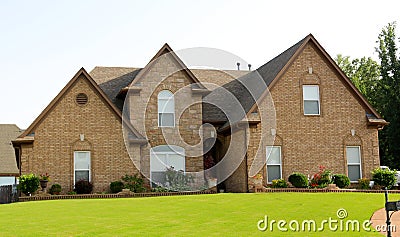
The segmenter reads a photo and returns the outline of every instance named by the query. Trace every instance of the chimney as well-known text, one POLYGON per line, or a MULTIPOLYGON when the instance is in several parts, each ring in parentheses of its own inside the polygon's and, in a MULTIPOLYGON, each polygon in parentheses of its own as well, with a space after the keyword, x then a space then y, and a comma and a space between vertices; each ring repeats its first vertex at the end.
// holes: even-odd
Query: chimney
POLYGON ((251 71, 251 64, 248 64, 249 71, 251 71))
POLYGON ((236 70, 240 70, 240 62, 237 62, 237 67, 238 69, 236 70))

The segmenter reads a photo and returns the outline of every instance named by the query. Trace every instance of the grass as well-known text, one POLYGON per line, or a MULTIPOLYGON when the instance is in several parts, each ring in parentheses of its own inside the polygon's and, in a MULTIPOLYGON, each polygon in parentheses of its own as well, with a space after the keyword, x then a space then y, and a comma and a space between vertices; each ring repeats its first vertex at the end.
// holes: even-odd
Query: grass
MULTIPOLYGON (((340 220, 335 213, 340 208, 346 208, 348 215, 347 219, 363 221, 368 220, 374 211, 384 206, 384 194, 350 193, 271 193, 249 194, 227 194, 141 198, 117 199, 89 199, 42 201, 18 203, 4 205, 0 205, 0 230, 1 236, 263 236, 288 236, 382 236, 373 232, 333 232, 326 228, 324 232, 295 232, 283 233, 278 230, 276 224, 273 231, 260 232, 257 228, 257 222, 267 214, 269 220, 298 220, 298 221, 314 219, 318 223, 329 218, 340 220)), ((390 194, 390 200, 399 200, 400 195, 390 194)))

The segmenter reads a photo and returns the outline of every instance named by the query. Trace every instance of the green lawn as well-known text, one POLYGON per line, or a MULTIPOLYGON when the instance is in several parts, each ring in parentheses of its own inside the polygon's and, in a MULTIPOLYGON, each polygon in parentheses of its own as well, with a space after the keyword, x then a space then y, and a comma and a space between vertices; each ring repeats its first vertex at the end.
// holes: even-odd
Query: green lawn
MULTIPOLYGON (((319 226, 321 221, 330 218, 340 220, 335 213, 340 208, 345 208, 349 216, 342 220, 368 220, 373 212, 384 206, 384 194, 348 193, 287 193, 227 194, 141 198, 114 199, 59 200, 51 201, 40 201, 0 205, 0 236, 7 236, 283 236, 382 236, 377 233, 371 232, 349 232, 331 231, 326 227, 324 232, 294 232, 284 233, 280 232, 275 224, 273 231, 267 230, 263 233, 257 229, 257 222, 267 215, 269 220, 296 220, 300 223, 304 220, 314 219, 319 226)), ((391 200, 399 199, 400 195, 389 194, 391 200)))

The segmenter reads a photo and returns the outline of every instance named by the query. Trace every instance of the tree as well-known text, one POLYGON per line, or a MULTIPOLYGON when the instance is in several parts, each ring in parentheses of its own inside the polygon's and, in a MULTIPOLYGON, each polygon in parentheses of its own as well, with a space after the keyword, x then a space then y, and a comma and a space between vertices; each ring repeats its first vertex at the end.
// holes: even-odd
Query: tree
POLYGON ((396 37, 395 33, 396 27, 396 23, 390 23, 384 27, 378 37, 376 52, 378 52, 379 60, 379 64, 370 58, 362 57, 364 58, 351 60, 349 56, 343 56, 339 54, 335 60, 339 66, 351 80, 358 89, 382 116, 387 121, 391 123, 379 132, 380 152, 381 164, 386 165, 392 168, 400 169, 400 148, 399 144, 400 140, 400 61, 398 49, 396 45, 396 37))
POLYGON ((380 65, 375 61, 369 57, 368 58, 364 57, 360 59, 355 59, 351 60, 349 56, 342 56, 340 53, 335 59, 336 62, 343 71, 349 78, 357 88, 371 104, 376 108, 379 102, 377 99, 378 91, 378 85, 380 78, 380 65))
POLYGON ((391 123, 383 129, 379 134, 380 142, 380 146, 381 162, 394 168, 400 169, 400 148, 399 144, 400 140, 400 61, 398 49, 396 45, 396 40, 397 40, 395 32, 396 28, 396 23, 389 23, 378 36, 378 46, 376 49, 379 55, 381 70, 381 78, 378 83, 378 87, 379 94, 376 96, 379 101, 377 108, 385 120, 391 123))

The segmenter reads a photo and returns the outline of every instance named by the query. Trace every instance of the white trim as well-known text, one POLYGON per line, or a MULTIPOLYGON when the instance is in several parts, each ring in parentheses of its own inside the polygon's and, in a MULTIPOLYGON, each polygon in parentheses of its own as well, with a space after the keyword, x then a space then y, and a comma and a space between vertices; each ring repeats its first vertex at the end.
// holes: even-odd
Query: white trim
POLYGON ((268 166, 279 166, 280 172, 280 179, 282 179, 282 157, 281 146, 266 146, 266 179, 267 183, 272 183, 272 179, 270 182, 268 179, 268 166), (270 154, 272 150, 271 148, 278 148, 279 150, 279 164, 268 164, 268 162, 269 154, 270 154), (270 150, 270 152, 267 151, 270 150))
POLYGON ((73 176, 74 186, 76 182, 75 172, 78 171, 86 171, 88 170, 89 172, 89 182, 91 182, 91 152, 89 151, 74 151, 74 157, 73 172, 73 176), (75 169, 75 165, 76 155, 78 153, 88 153, 89 155, 89 169, 79 169, 75 169))
MULTIPOLYGON (((150 149, 150 185, 152 186, 153 181, 152 176, 152 170, 151 163, 151 159, 158 159, 157 156, 158 155, 166 155, 166 158, 168 161, 169 155, 177 155, 181 157, 182 157, 183 163, 183 170, 185 174, 186 172, 186 161, 185 152, 183 148, 182 147, 171 145, 173 146, 165 145, 159 145, 161 146, 157 146, 150 149), (153 150, 157 148, 162 146, 167 146, 172 147, 172 150, 170 151, 155 151, 153 150)), ((162 164, 166 167, 170 166, 170 164, 162 164)))
POLYGON ((158 117, 157 121, 158 123, 158 127, 175 127, 175 99, 174 95, 171 91, 167 90, 163 90, 159 92, 157 96, 157 108, 158 114, 157 112, 158 117), (172 114, 173 116, 173 125, 171 126, 161 125, 160 122, 160 114, 172 114), (169 111, 170 112, 161 111, 159 110, 158 105, 161 100, 164 101, 172 101, 173 107, 173 112, 169 111), (167 92, 171 95, 169 96, 165 96, 159 95, 163 92, 167 92))
POLYGON ((304 85, 302 86, 303 110, 303 114, 307 116, 310 116, 321 115, 320 94, 319 85, 304 85), (306 101, 313 102, 317 101, 318 103, 318 113, 316 114, 307 114, 306 115, 304 106, 306 101), (318 98, 316 99, 305 99, 304 92, 304 88, 306 87, 313 88, 317 88, 318 98))
MULTIPOLYGON (((349 175, 349 171, 348 166, 350 165, 354 165, 352 166, 358 165, 359 167, 360 172, 360 176, 359 180, 360 179, 363 177, 362 172, 362 163, 361 150, 361 146, 346 146, 346 157, 347 173, 348 177, 349 175), (348 156, 347 148, 358 148, 359 163, 348 163, 348 158, 347 154, 348 156)), ((357 183, 358 181, 358 180, 356 181, 351 181, 351 183, 357 183)))

